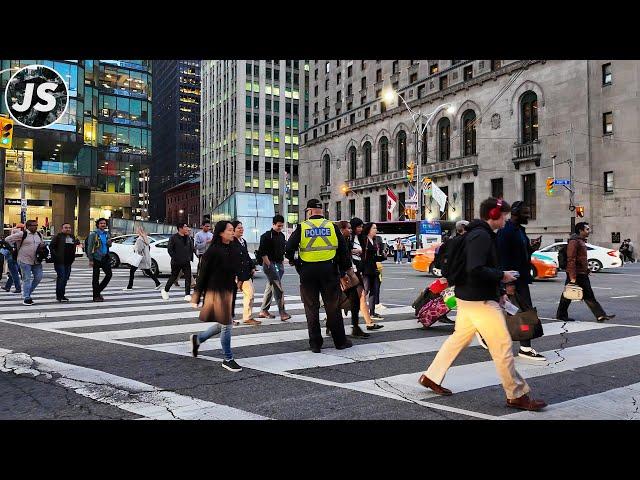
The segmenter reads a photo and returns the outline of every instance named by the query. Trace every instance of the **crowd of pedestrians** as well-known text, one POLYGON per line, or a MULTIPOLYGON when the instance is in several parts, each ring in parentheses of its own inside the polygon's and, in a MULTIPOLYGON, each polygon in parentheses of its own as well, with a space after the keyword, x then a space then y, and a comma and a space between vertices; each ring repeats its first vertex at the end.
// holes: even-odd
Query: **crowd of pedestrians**
MULTIPOLYGON (((168 241, 171 271, 164 288, 153 271, 149 237, 143 227, 138 227, 129 273, 128 285, 122 290, 132 290, 136 271, 141 270, 151 279, 165 301, 181 273, 184 277, 185 300, 200 310, 199 319, 214 325, 189 339, 191 351, 195 358, 202 343, 219 334, 224 358, 221 366, 235 373, 243 369, 234 359, 231 343, 233 325, 241 323, 234 314, 238 292, 242 292, 242 324, 250 326, 262 325, 260 319, 275 319, 270 312, 272 302, 276 303, 282 323, 292 318, 286 310, 283 282, 285 257, 299 275, 299 290, 306 318, 310 351, 321 354, 324 341, 320 320, 321 307, 326 312, 326 333, 339 351, 354 346, 345 333, 343 312, 351 315, 351 336, 365 339, 371 336, 361 328, 359 318, 362 313, 367 331, 383 328, 375 305, 380 304, 381 264, 387 258, 375 223, 365 223, 358 218, 333 222, 323 216, 323 205, 318 199, 310 199, 305 207, 306 217, 287 239, 283 232, 284 216, 274 215, 270 229, 261 235, 255 261, 251 257, 241 221, 218 221, 212 229, 207 221, 193 238, 186 223, 177 223, 177 231, 168 241), (255 290, 253 280, 258 265, 262 266, 267 281, 259 311, 254 315, 255 290), (192 261, 197 261, 197 272, 192 295, 192 261)), ((439 395, 453 394, 442 383, 448 370, 459 354, 475 337, 489 353, 496 367, 510 407, 535 411, 546 407, 546 402, 530 397, 530 387, 515 368, 511 336, 504 311, 510 301, 523 311, 534 310, 529 287, 532 281, 530 265, 532 253, 540 248, 541 237, 531 240, 525 232, 531 212, 521 200, 510 205, 504 200, 491 197, 480 203, 480 219, 456 222, 456 235, 442 244, 435 255, 434 264, 441 271, 444 283, 454 290, 457 313, 455 322, 439 312, 432 318, 456 325, 430 365, 419 379, 419 383, 439 395)), ((33 219, 23 225, 17 225, 6 238, 0 240, 0 253, 6 262, 8 278, 2 290, 22 295, 24 305, 34 305, 33 296, 43 276, 42 262, 50 253, 57 277, 55 293, 57 302, 70 302, 65 293, 79 241, 73 233, 71 224, 63 223, 48 248, 33 219)), ((616 315, 607 315, 596 299, 590 284, 586 242, 591 230, 589 223, 579 222, 561 255, 566 264, 566 286, 578 290, 598 322, 610 320, 616 315)), ((92 270, 93 302, 104 302, 102 294, 112 277, 109 253, 112 242, 107 220, 100 217, 85 241, 85 252, 92 270)), ((540 362, 547 360, 533 348, 530 339, 521 339, 517 356, 540 362)), ((555 318, 572 322, 567 313, 573 297, 562 295, 555 318)), ((402 262, 405 250, 403 242, 397 239, 395 246, 395 263, 402 262)), ((633 248, 626 239, 621 251, 633 256, 633 248)))

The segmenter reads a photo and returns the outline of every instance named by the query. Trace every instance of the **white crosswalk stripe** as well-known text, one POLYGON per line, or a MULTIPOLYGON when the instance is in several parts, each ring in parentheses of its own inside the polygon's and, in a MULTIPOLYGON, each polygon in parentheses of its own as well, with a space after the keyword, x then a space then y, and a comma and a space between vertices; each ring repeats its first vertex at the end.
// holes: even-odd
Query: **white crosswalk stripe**
MULTIPOLYGON (((454 327, 439 323, 425 331, 414 317, 410 306, 388 306, 382 310, 384 329, 372 332, 368 339, 353 339, 354 347, 338 351, 326 336, 322 354, 314 354, 308 348, 308 335, 303 305, 298 295, 285 295, 286 309, 293 317, 284 323, 277 317, 277 306, 272 301, 271 310, 277 318, 263 320, 260 326, 239 325, 235 327, 232 342, 238 363, 243 367, 273 374, 393 399, 481 418, 503 419, 587 418, 590 411, 594 418, 636 418, 640 416, 628 407, 614 406, 640 390, 639 378, 633 378, 633 368, 624 373, 629 377, 626 385, 561 401, 538 413, 489 413, 447 404, 446 399, 435 401, 436 395, 418 384, 417 380, 454 327), (363 373, 342 381, 331 380, 331 370, 339 366, 344 372, 357 371, 358 364, 367 365, 363 373), (405 370, 399 362, 408 362, 405 370)), ((188 334, 204 331, 209 325, 198 321, 199 312, 183 300, 184 289, 173 286, 169 301, 164 301, 150 279, 136 277, 134 291, 121 291, 127 278, 118 278, 104 291, 105 303, 97 304, 91 301, 90 270, 70 282, 66 292, 73 302, 66 304, 55 303, 55 283, 41 283, 34 295, 36 305, 25 308, 19 295, 0 293, 0 320, 37 329, 182 356, 191 356, 188 334)), ((628 361, 640 356, 640 329, 609 323, 544 321, 546 351, 547 362, 533 363, 516 357, 516 368, 527 379, 555 377, 579 369, 596 368, 605 362, 628 361)), ((443 384, 459 394, 497 386, 500 380, 487 352, 484 360, 453 365, 443 384)), ((220 341, 216 336, 200 347, 200 360, 219 361, 222 355, 220 341)), ((236 318, 242 318, 242 293, 236 301, 236 318)), ((262 296, 260 291, 254 299, 254 315, 259 312, 262 296)), ((345 318, 345 332, 350 333, 349 320, 345 318)), ((470 346, 481 352, 475 340, 470 346)), ((564 389, 563 382, 558 382, 554 387, 564 389)))

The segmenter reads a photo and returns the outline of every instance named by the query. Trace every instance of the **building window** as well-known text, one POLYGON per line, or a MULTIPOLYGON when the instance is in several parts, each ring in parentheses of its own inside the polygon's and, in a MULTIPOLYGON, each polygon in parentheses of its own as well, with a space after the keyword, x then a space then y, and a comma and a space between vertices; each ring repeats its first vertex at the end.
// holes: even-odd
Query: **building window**
POLYGON ((361 80, 361 89, 366 89, 367 85, 367 81, 366 77, 362 77, 361 80))
POLYGON ((387 221, 387 196, 385 195, 380 195, 379 198, 379 221, 387 221))
POLYGON ((603 114, 603 134, 605 135, 609 135, 613 134, 613 113, 611 112, 607 112, 603 114))
POLYGON ((398 213, 399 215, 398 219, 400 220, 404 220, 405 218, 405 204, 406 196, 405 192, 399 192, 398 195, 398 213))
POLYGON ((494 71, 500 69, 502 66, 502 61, 500 60, 491 60, 491 71, 494 71))
POLYGON ((325 92, 329 90, 329 78, 326 78, 325 81, 325 92))
POLYGON ((538 123, 537 96, 533 91, 529 91, 522 95, 521 102, 522 126, 522 143, 530 143, 538 139, 538 123))
POLYGON ((319 89, 318 85, 315 85, 314 88, 314 95, 316 98, 319 94, 319 89))
POLYGON ((387 173, 389 169, 389 160, 388 145, 388 141, 387 137, 383 136, 379 141, 378 147, 379 153, 379 173, 387 173))
MULTIPOLYGON (((351 113, 350 116, 350 125, 352 125, 356 123, 356 117, 355 113, 351 113)), ((351 104, 349 104, 348 109, 349 110, 351 110, 351 104)))
POLYGON ((602 65, 602 82, 603 86, 611 85, 612 81, 611 63, 607 63, 602 65))
POLYGON ((417 93, 418 98, 423 98, 425 95, 426 85, 424 84, 418 86, 417 93))
POLYGON ((442 161, 448 160, 450 157, 450 122, 448 118, 444 117, 438 123, 438 128, 439 154, 439 160, 442 161))
POLYGON ((613 193, 614 189, 614 172, 612 171, 606 171, 608 172, 604 172, 604 192, 607 193, 613 193))
POLYGON ((464 156, 476 155, 476 128, 475 124, 476 116, 475 112, 472 110, 467 110, 462 117, 463 141, 463 148, 464 156))
POLYGON ((417 80, 417 73, 414 73, 410 75, 409 82, 412 83, 416 82, 417 80))
POLYGON ((326 73, 329 73, 330 71, 330 63, 331 62, 327 61, 325 67, 326 73))
POLYGON ((336 204, 336 220, 340 221, 341 219, 342 221, 342 216, 341 207, 342 203, 341 201, 337 201, 336 204))
POLYGON ((463 210, 464 220, 470 221, 474 219, 474 183, 466 183, 462 186, 464 187, 463 193, 464 199, 463 197, 464 206, 463 210))
POLYGON ((372 170, 372 146, 370 142, 366 142, 363 147, 364 161, 364 176, 367 177, 371 176, 372 170))
POLYGON ((382 76, 382 69, 377 69, 376 72, 376 82, 381 82, 383 81, 382 76))
POLYGON ((399 73, 399 62, 398 60, 394 60, 392 64, 392 73, 395 74, 399 73))
MULTIPOLYGON (((339 130, 341 127, 341 119, 337 119, 336 122, 336 130, 339 130)), ((338 112, 340 111, 336 112, 338 114, 341 112, 338 112)))
POLYGON ((471 65, 467 65, 469 66, 464 67, 463 73, 463 77, 464 81, 467 81, 472 79, 473 77, 473 66, 471 65))
POLYGON ((364 222, 369 222, 371 221, 370 210, 370 197, 365 197, 364 200, 364 222))
POLYGON ((342 93, 341 91, 337 91, 337 102, 341 102, 342 100, 342 93))
POLYGON ((434 74, 438 73, 439 70, 438 65, 439 64, 435 63, 431 65, 430 68, 429 73, 430 71, 430 75, 434 75, 434 74))
POLYGON ((365 60, 361 60, 361 70, 364 70, 366 67, 366 62, 365 60))
POLYGON ((318 69, 316 68, 314 72, 314 80, 318 80, 318 69))
POLYGON ((329 108, 329 97, 327 97, 329 96, 325 97, 324 107, 327 108, 329 108))
POLYGON ((367 119, 370 117, 370 107, 366 107, 365 110, 364 114, 364 118, 367 119))
POLYGON ((352 65, 349 65, 347 68, 347 76, 350 77, 352 76, 352 65))
POLYGON ((497 198, 502 198, 503 196, 503 179, 501 178, 497 178, 495 179, 491 179, 491 193, 492 197, 497 198))
POLYGON ((523 201, 525 206, 529 207, 530 211, 530 219, 535 220, 536 218, 536 174, 529 174, 527 175, 523 175, 523 201))
POLYGON ((356 178, 357 176, 357 156, 356 149, 353 145, 349 150, 349 179, 351 180, 356 178))
POLYGON ((397 170, 405 170, 407 163, 406 164, 407 157, 407 140, 406 133, 401 129, 397 136, 397 141, 396 145, 397 151, 397 170))
POLYGON ((325 185, 329 185, 330 183, 330 156, 326 153, 323 158, 323 173, 324 171, 323 180, 323 184, 325 185))
POLYGON ((444 90, 444 89, 448 88, 448 77, 447 75, 443 75, 443 76, 439 78, 439 86, 440 90, 444 90))
POLYGON ((341 72, 338 72, 337 75, 336 79, 337 81, 338 86, 341 82, 341 72))
POLYGON ((350 199, 349 202, 349 218, 352 218, 356 216, 356 210, 355 199, 350 199))
POLYGON ((421 148, 421 154, 422 164, 425 165, 428 163, 428 151, 427 134, 427 130, 426 128, 422 135, 421 148))
POLYGON ((324 203, 324 206, 323 211, 324 211, 323 215, 325 218, 329 218, 330 217, 329 210, 329 203, 324 203))

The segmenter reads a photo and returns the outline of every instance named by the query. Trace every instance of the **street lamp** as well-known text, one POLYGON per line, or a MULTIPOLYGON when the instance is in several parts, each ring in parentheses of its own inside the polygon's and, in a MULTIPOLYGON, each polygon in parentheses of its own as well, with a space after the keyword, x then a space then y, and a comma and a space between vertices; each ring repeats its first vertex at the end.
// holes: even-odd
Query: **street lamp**
POLYGON ((432 119, 441 111, 445 109, 449 115, 455 113, 455 106, 449 102, 442 104, 437 107, 429 114, 423 114, 420 109, 417 112, 410 107, 402 95, 398 92, 392 89, 387 89, 383 95, 383 100, 387 103, 391 103, 397 96, 402 102, 411 115, 414 125, 417 138, 416 161, 416 185, 417 199, 416 224, 416 248, 420 248, 420 236, 421 204, 422 194, 420 185, 421 181, 421 168, 422 138, 432 119), (422 123, 423 116, 427 120, 422 123))

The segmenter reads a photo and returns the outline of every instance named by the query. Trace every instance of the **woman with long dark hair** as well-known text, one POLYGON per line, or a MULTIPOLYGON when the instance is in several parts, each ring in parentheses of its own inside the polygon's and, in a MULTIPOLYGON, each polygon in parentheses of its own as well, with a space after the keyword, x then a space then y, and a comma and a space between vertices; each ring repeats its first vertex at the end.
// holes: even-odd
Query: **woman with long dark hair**
MULTIPOLYGON (((380 280, 379 273, 377 267, 377 262, 382 261, 386 259, 380 250, 380 246, 376 239, 377 231, 377 227, 375 223, 366 223, 363 228, 362 233, 359 238, 359 242, 362 250, 361 259, 361 272, 363 279, 363 285, 368 296, 369 312, 371 317, 375 319, 382 319, 382 317, 375 313, 376 298, 379 296, 380 280)), ((367 329, 373 329, 368 326, 367 329)))
POLYGON ((375 324, 369 313, 369 307, 367 303, 367 292, 364 283, 364 279, 362 275, 362 262, 363 250, 360 241, 363 231, 364 223, 359 217, 353 217, 350 222, 352 231, 351 236, 351 241, 349 245, 352 255, 352 259, 356 273, 361 282, 362 288, 359 289, 360 301, 360 310, 362 313, 365 320, 366 328, 369 330, 374 330, 383 328, 383 325, 375 324))
POLYGON ((196 309, 203 294, 205 299, 199 316, 200 321, 209 322, 216 322, 209 329, 197 335, 191 335, 192 355, 197 357, 199 347, 202 343, 216 334, 220 334, 220 339, 224 356, 223 368, 237 373, 243 369, 235 361, 231 350, 232 310, 233 298, 236 287, 241 288, 236 276, 240 266, 240 257, 238 248, 234 242, 234 227, 230 221, 223 220, 216 223, 213 233, 212 243, 203 256, 201 267, 191 304, 196 309))

